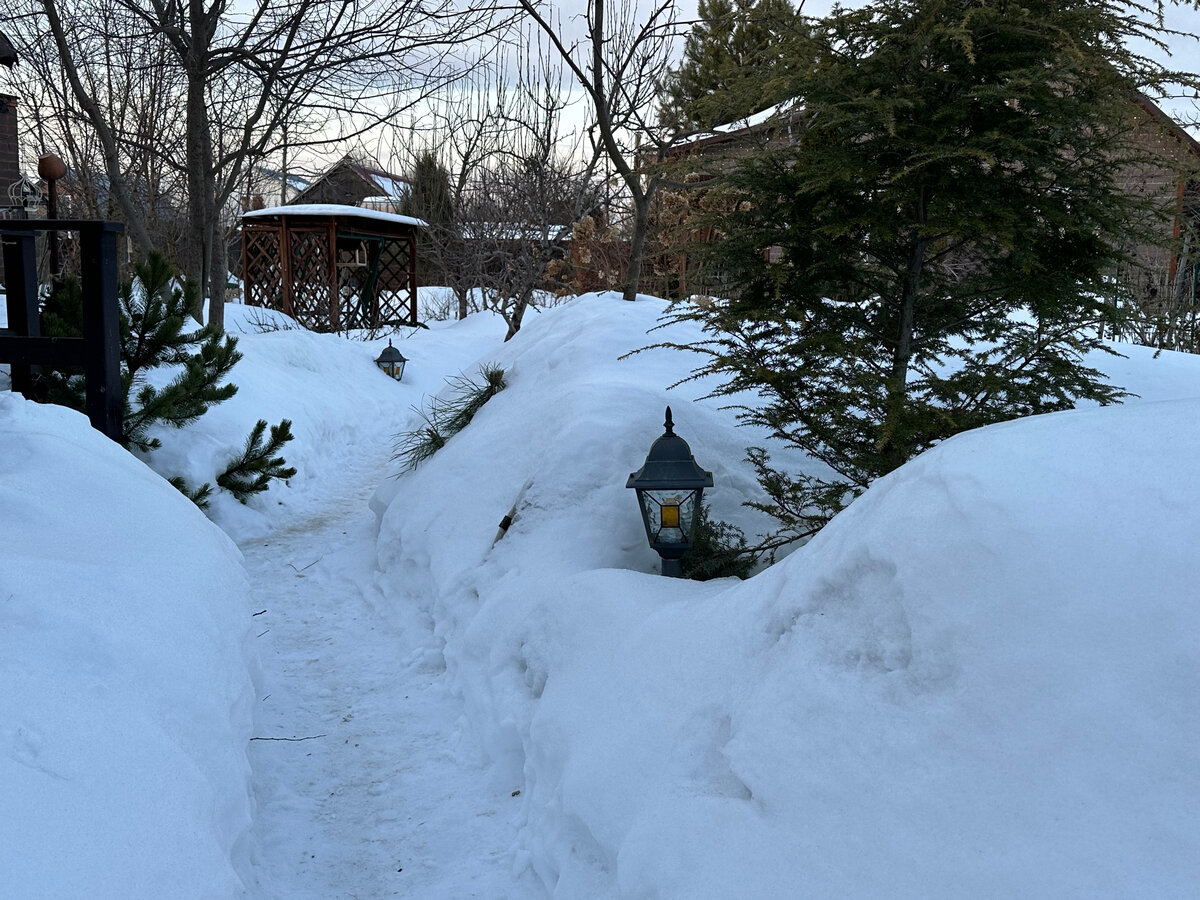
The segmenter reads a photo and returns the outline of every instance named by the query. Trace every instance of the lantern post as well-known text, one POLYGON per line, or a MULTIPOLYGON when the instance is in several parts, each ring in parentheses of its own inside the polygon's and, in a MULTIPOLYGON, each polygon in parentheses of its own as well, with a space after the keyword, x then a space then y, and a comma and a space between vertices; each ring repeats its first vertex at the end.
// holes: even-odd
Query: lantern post
POLYGON ((635 490, 649 544, 663 558, 662 575, 672 577, 682 577, 681 558, 692 545, 700 516, 704 488, 713 486, 712 473, 698 466, 686 441, 674 433, 671 409, 667 406, 663 434, 654 441, 641 469, 629 476, 626 487, 635 490))

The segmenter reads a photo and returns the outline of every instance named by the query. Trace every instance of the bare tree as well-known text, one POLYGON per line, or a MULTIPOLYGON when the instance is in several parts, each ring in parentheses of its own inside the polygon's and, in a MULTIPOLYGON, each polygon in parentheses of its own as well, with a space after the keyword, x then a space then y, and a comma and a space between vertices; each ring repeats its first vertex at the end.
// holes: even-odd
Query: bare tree
POLYGON ((655 0, 643 13, 636 0, 590 0, 578 23, 583 29, 582 37, 572 38, 568 29, 553 16, 546 0, 517 0, 522 11, 545 34, 593 109, 591 136, 595 149, 603 154, 627 190, 632 207, 633 221, 630 257, 625 279, 624 298, 632 301, 637 295, 655 191, 662 184, 663 174, 646 170, 643 160, 659 161, 677 135, 663 134, 652 122, 659 81, 666 68, 677 27, 676 0, 655 0))
POLYGON ((486 31, 494 16, 487 8, 462 14, 445 0, 272 0, 234 9, 226 0, 75 0, 70 18, 62 17, 59 0, 0 0, 0 11, 19 24, 14 39, 27 45, 39 43, 46 56, 49 82, 57 70, 65 75, 63 131, 84 123, 97 137, 111 194, 137 246, 144 251, 157 243, 145 225, 147 210, 132 188, 139 170, 130 161, 142 154, 156 171, 177 174, 184 182, 186 201, 185 229, 177 247, 177 259, 185 274, 202 284, 213 299, 211 324, 220 326, 226 274, 224 243, 220 238, 222 212, 244 180, 246 168, 277 150, 286 123, 291 147, 314 147, 351 138, 392 119, 458 74, 446 49, 486 31), (130 127, 124 111, 128 97, 119 83, 122 70, 136 78, 161 72, 164 114, 154 115, 152 104, 137 106, 138 130, 130 127), (154 59, 130 66, 143 50, 154 51, 154 59))
MULTIPOLYGON (((602 204, 605 193, 596 180, 598 154, 582 155, 570 152, 570 136, 562 133, 563 110, 568 101, 561 66, 543 45, 541 35, 517 34, 513 43, 523 51, 512 55, 498 54, 476 68, 475 78, 456 87, 434 110, 433 138, 445 166, 448 196, 434 215, 417 205, 411 211, 431 222, 424 246, 438 278, 455 290, 461 317, 477 302, 499 312, 509 325, 508 338, 519 330, 525 313, 540 292, 564 288, 570 226, 602 204)), ((428 162, 421 162, 416 171, 428 171, 428 162)))

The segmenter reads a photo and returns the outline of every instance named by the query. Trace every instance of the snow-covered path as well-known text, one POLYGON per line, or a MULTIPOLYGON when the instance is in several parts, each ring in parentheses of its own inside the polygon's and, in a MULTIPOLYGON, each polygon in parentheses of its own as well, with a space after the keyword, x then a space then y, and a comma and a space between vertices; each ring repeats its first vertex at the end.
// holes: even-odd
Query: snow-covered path
POLYGON ((417 613, 381 616, 382 605, 406 604, 406 597, 387 594, 376 579, 375 520, 366 503, 373 489, 393 470, 385 458, 359 459, 346 474, 341 497, 331 496, 323 511, 283 532, 242 545, 253 588, 263 670, 257 731, 250 752, 256 787, 256 837, 260 850, 254 894, 261 898, 539 897, 530 875, 513 876, 512 852, 519 801, 490 782, 472 737, 462 731, 461 705, 440 677, 444 665, 430 623, 417 613))

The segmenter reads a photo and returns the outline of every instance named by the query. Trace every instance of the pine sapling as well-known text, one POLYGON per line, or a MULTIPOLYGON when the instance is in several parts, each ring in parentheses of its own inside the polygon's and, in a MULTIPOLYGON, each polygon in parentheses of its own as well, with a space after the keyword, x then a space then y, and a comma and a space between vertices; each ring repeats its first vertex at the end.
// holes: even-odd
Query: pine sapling
POLYGON ((756 549, 749 546, 742 530, 733 524, 711 518, 711 510, 707 504, 701 507, 693 543, 681 559, 682 577, 699 581, 728 577, 747 578, 753 571, 758 560, 756 549))
POLYGON ((146 435, 151 425, 160 422, 180 428, 198 419, 208 408, 234 396, 238 387, 224 382, 242 355, 236 350, 237 339, 206 328, 188 332, 183 329, 189 295, 195 290, 189 285, 186 291, 171 287, 171 268, 161 256, 153 255, 136 269, 139 283, 123 283, 119 295, 122 323, 122 379, 126 394, 123 439, 125 445, 145 452, 159 448, 161 442, 146 435), (145 383, 147 371, 167 365, 182 366, 182 371, 164 387, 158 388, 145 383))
MULTIPOLYGON (((240 358, 236 339, 211 328, 184 330, 197 293, 194 285, 176 286, 172 267, 161 254, 152 253, 147 260, 134 266, 135 280, 121 285, 118 293, 124 409, 122 445, 146 454, 161 447, 160 439, 149 436, 150 428, 159 423, 181 428, 199 419, 209 408, 234 396, 238 387, 225 381, 240 358), (149 382, 154 372, 166 368, 174 372, 174 378, 157 377, 158 387, 149 382)), ((240 454, 216 480, 243 503, 251 494, 266 490, 272 478, 288 479, 296 473, 277 452, 291 437, 289 420, 271 428, 269 440, 264 441, 267 422, 258 422, 240 454)), ((78 283, 68 279, 48 300, 41 313, 43 334, 70 337, 82 335, 82 298, 78 283)), ((83 379, 77 368, 57 372, 45 369, 39 386, 40 398, 82 411, 85 407, 83 379)), ((167 480, 202 509, 208 507, 214 487, 207 481, 193 491, 180 475, 167 480)))

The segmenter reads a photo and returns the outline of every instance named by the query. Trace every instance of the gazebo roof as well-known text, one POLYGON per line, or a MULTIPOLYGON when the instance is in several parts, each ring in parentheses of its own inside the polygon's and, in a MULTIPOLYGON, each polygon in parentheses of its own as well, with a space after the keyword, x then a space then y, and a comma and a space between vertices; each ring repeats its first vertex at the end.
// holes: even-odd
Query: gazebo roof
POLYGON ((355 220, 372 220, 378 223, 387 223, 412 227, 428 227, 426 222, 419 218, 391 213, 363 207, 338 204, 294 204, 249 211, 243 213, 243 219, 261 218, 276 219, 283 217, 355 220))

